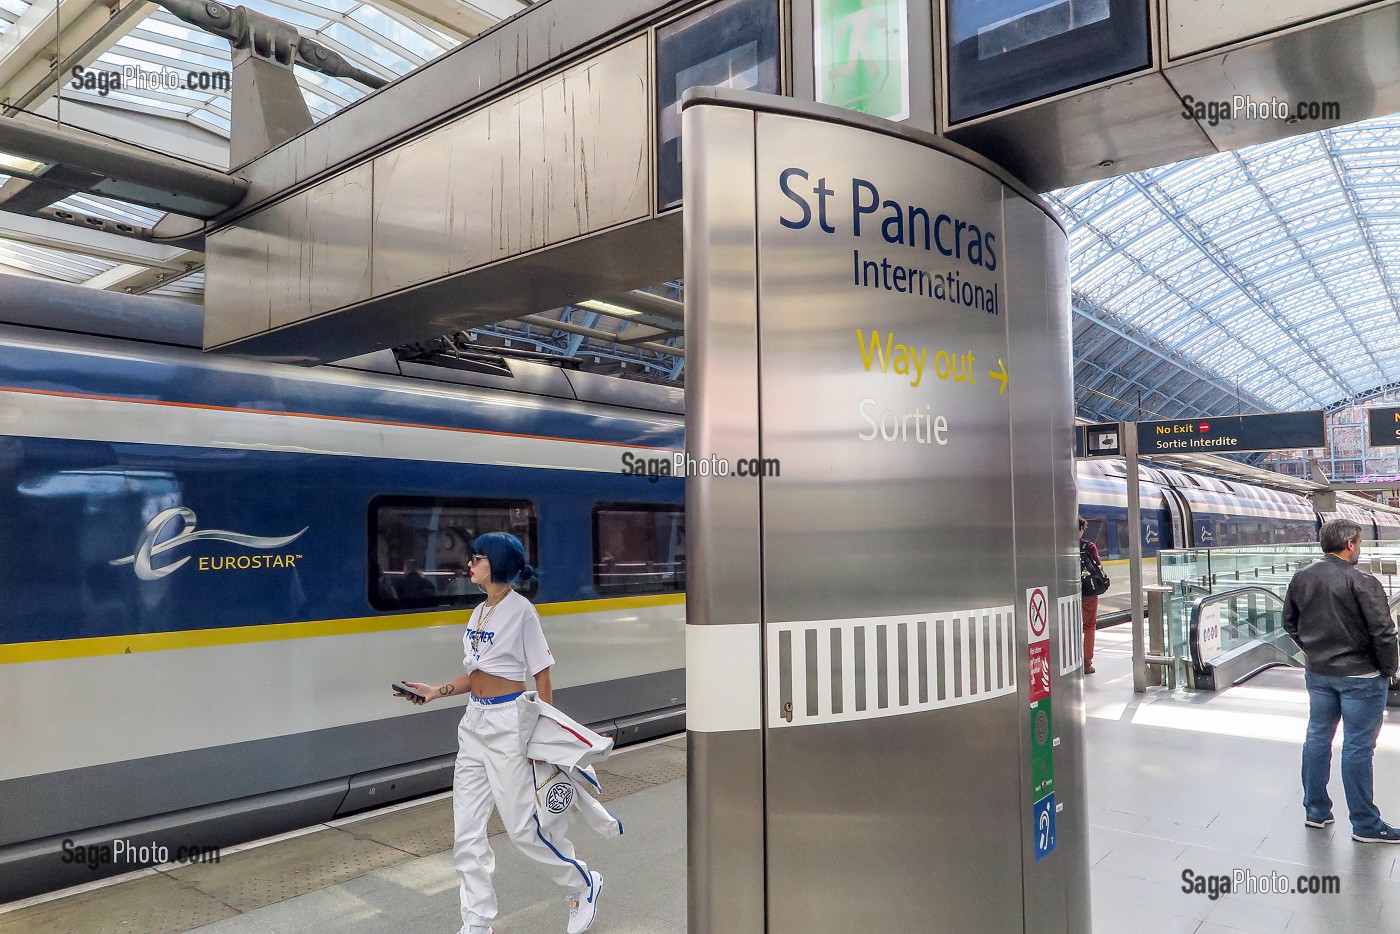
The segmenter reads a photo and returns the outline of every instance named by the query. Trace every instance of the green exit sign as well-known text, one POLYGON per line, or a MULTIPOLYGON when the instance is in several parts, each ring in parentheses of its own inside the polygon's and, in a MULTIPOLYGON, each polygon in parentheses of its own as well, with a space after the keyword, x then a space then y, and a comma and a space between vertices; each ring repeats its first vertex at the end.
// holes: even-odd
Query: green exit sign
POLYGON ((892 120, 904 120, 910 116, 908 20, 906 0, 814 0, 814 58, 817 101, 892 120))

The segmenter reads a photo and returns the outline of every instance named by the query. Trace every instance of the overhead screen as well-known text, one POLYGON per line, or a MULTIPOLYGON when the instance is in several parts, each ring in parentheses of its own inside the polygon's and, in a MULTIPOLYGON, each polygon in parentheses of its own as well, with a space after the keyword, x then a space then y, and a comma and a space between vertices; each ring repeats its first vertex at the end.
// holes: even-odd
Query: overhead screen
POLYGON ((1374 447, 1387 446, 1400 446, 1400 408, 1375 408, 1368 410, 1369 422, 1369 433, 1370 445, 1374 447))
POLYGON ((658 211, 681 203, 680 99, 687 89, 702 86, 779 93, 779 27, 777 0, 722 0, 657 30, 657 89, 658 103, 657 164, 658 211))
POLYGON ((1144 68, 1150 64, 1148 8, 1146 0, 966 0, 947 0, 949 123, 957 123, 1144 68))

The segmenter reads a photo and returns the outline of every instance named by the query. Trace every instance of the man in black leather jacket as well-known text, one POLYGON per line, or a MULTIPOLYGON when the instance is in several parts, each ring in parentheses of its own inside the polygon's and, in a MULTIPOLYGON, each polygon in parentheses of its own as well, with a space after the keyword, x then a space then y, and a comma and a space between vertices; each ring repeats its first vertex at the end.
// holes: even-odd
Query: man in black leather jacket
POLYGON ((1376 578, 1356 568, 1361 542, 1361 526, 1348 519, 1333 519, 1323 524, 1319 538, 1325 557, 1298 572, 1290 583, 1285 598, 1284 627, 1306 654, 1306 680, 1310 702, 1310 717, 1302 755, 1302 775, 1306 826, 1321 828, 1334 822, 1328 787, 1332 743, 1339 719, 1344 725, 1342 776, 1354 841, 1400 844, 1400 831, 1384 823, 1373 800, 1373 755, 1388 695, 1389 682, 1397 672, 1397 639, 1384 590, 1376 578))

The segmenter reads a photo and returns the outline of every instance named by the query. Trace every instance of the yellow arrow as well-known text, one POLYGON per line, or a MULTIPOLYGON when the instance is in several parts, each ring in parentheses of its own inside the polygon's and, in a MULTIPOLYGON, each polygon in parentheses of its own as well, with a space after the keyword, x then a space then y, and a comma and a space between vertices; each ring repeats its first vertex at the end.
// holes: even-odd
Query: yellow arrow
POLYGON ((1004 362, 999 357, 998 361, 999 371, 992 371, 988 373, 990 378, 1000 381, 1000 387, 997 394, 1004 394, 1009 380, 1009 374, 1006 369, 1004 362))

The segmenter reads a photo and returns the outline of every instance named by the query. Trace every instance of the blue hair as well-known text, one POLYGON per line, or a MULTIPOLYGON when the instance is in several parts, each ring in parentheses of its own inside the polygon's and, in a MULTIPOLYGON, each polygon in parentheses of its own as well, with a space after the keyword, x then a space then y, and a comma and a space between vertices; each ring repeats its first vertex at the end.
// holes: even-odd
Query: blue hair
POLYGON ((470 546, 473 553, 484 555, 490 563, 492 580, 497 583, 523 584, 537 577, 537 571, 528 563, 523 545, 516 536, 505 532, 492 532, 477 537, 470 546))

